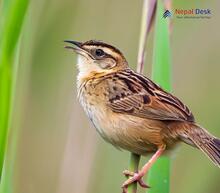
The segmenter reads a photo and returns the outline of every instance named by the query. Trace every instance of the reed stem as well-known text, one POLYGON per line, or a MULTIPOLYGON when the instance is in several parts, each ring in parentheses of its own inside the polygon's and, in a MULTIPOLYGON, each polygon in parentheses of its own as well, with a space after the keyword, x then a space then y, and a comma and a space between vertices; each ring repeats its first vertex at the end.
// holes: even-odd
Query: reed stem
MULTIPOLYGON (((137 66, 137 72, 142 73, 143 73, 144 67, 145 54, 145 50, 147 39, 147 37, 150 31, 154 14, 155 10, 156 0, 144 0, 143 5, 142 13, 141 26, 139 44, 139 48, 137 66)), ((129 171, 133 171, 134 172, 138 171, 138 168, 141 156, 133 153, 131 153, 130 158, 129 167, 129 171)), ((137 191, 137 183, 132 183, 132 184, 128 186, 128 193, 136 193, 137 191)))
MULTIPOLYGON (((152 79, 167 91, 171 91, 171 64, 169 36, 169 18, 162 18, 164 11, 164 6, 162 1, 158 0, 157 2, 156 17, 155 30, 154 43, 153 62, 153 66, 152 79)), ((149 172, 148 179, 148 183, 152 188, 148 189, 148 193, 169 193, 170 187, 169 188, 170 168, 170 158, 166 156, 162 156, 162 157, 158 159, 149 172)))
MULTIPOLYGON (((164 6, 162 2, 159 0, 157 2, 156 14, 155 35, 154 44, 153 65, 153 69, 152 76, 153 80, 159 84, 169 92, 171 88, 170 80, 171 74, 171 69, 169 37, 168 20, 167 18, 163 18, 164 6)), ((164 156, 157 161, 149 172, 148 183, 152 188, 148 190, 151 193, 169 193, 169 186, 170 164, 170 159, 164 156)), ((137 72, 143 73, 144 62, 145 56, 145 48, 147 39, 151 26, 155 10, 156 1, 152 0, 145 0, 144 3, 142 16, 141 31, 140 38, 138 59, 137 72)), ((130 171, 137 171, 140 159, 140 155, 135 154, 131 153, 129 168, 130 171)), ((134 183, 128 187, 128 193, 136 193, 138 184, 134 183)))

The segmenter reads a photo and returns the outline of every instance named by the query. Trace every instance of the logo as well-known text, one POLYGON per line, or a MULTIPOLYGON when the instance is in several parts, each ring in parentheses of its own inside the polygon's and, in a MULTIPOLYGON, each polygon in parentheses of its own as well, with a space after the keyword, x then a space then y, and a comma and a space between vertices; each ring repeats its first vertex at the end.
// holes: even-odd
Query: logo
POLYGON ((170 18, 172 15, 170 11, 168 10, 166 10, 163 15, 163 18, 168 18, 166 17, 170 18))
POLYGON ((195 8, 187 9, 175 8, 175 9, 171 11, 172 10, 165 10, 164 14, 163 12, 163 17, 164 19, 173 17, 171 18, 184 19, 210 19, 212 16, 212 10, 210 9, 205 9, 195 8))
POLYGON ((212 15, 211 9, 204 9, 196 8, 192 8, 190 9, 175 9, 174 14, 175 16, 176 14, 176 18, 180 19, 184 18, 182 19, 189 19, 193 18, 198 19, 210 19, 212 15))

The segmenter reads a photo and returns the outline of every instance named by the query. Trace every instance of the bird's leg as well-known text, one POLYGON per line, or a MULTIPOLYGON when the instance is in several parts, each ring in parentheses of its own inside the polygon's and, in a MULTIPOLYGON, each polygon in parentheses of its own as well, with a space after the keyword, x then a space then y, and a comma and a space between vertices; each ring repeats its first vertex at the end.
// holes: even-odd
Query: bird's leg
MULTIPOLYGON (((139 174, 137 173, 139 172, 132 172, 128 170, 124 170, 123 173, 126 177, 132 177, 139 174)), ((146 188, 151 188, 146 184, 145 184, 142 178, 138 180, 137 181, 141 187, 146 188)))
POLYGON ((142 168, 138 173, 132 172, 125 170, 123 173, 127 176, 132 176, 132 177, 125 181, 122 186, 123 190, 123 192, 127 192, 125 190, 127 189, 128 185, 132 184, 133 182, 137 182, 139 183, 141 187, 147 188, 150 186, 148 186, 143 182, 142 178, 148 171, 154 163, 161 155, 163 152, 165 148, 164 146, 162 147, 160 147, 156 152, 150 159, 142 168))

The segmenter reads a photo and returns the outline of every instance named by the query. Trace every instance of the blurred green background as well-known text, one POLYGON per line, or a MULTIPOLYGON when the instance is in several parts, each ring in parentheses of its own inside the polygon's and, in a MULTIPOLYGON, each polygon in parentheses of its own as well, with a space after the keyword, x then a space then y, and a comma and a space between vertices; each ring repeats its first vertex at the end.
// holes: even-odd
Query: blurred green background
MULTIPOLYGON (((102 40, 112 44, 121 49, 127 58, 131 67, 135 69, 136 63, 142 6, 142 1, 126 0, 114 0, 110 1, 104 0, 52 0, 45 1, 31 1, 27 12, 20 44, 20 53, 15 102, 12 115, 12 122, 9 136, 12 141, 17 130, 18 135, 16 149, 17 151, 13 173, 13 193, 106 193, 121 192, 121 184, 125 179, 121 172, 128 167, 129 153, 125 151, 121 152, 103 141, 98 135, 82 110, 76 98, 76 54, 64 49, 63 40, 69 39, 81 41, 92 39, 102 40)), ((212 19, 173 19, 173 32, 171 38, 173 72, 173 93, 185 102, 194 113, 197 121, 215 135, 220 137, 219 104, 220 95, 219 74, 220 70, 219 59, 220 42, 219 23, 220 13, 217 9, 220 5, 219 1, 193 1, 188 2, 184 1, 180 2, 174 1, 173 8, 208 8, 212 10, 212 19)), ((171 193, 219 193, 220 186, 219 182, 220 176, 219 168, 215 167, 201 152, 186 145, 182 145, 174 154, 172 160, 171 193)), ((147 48, 145 73, 150 76, 151 69, 153 34, 151 30, 147 48)), ((7 160, 12 159, 9 148, 7 160)), ((142 158, 142 164, 147 161, 147 158, 142 158)))

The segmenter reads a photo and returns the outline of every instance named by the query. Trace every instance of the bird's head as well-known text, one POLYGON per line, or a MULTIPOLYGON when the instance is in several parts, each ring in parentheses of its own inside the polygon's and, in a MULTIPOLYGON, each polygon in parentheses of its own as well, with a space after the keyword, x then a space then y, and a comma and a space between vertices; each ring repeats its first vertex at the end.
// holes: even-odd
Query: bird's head
POLYGON ((66 40, 65 42, 69 43, 70 45, 64 47, 66 48, 74 50, 78 55, 78 59, 77 64, 79 71, 79 78, 84 78, 89 77, 93 74, 106 74, 111 73, 115 71, 127 68, 128 65, 126 60, 122 53, 116 48, 113 46, 100 41, 91 40, 83 43, 74 41, 66 40))

